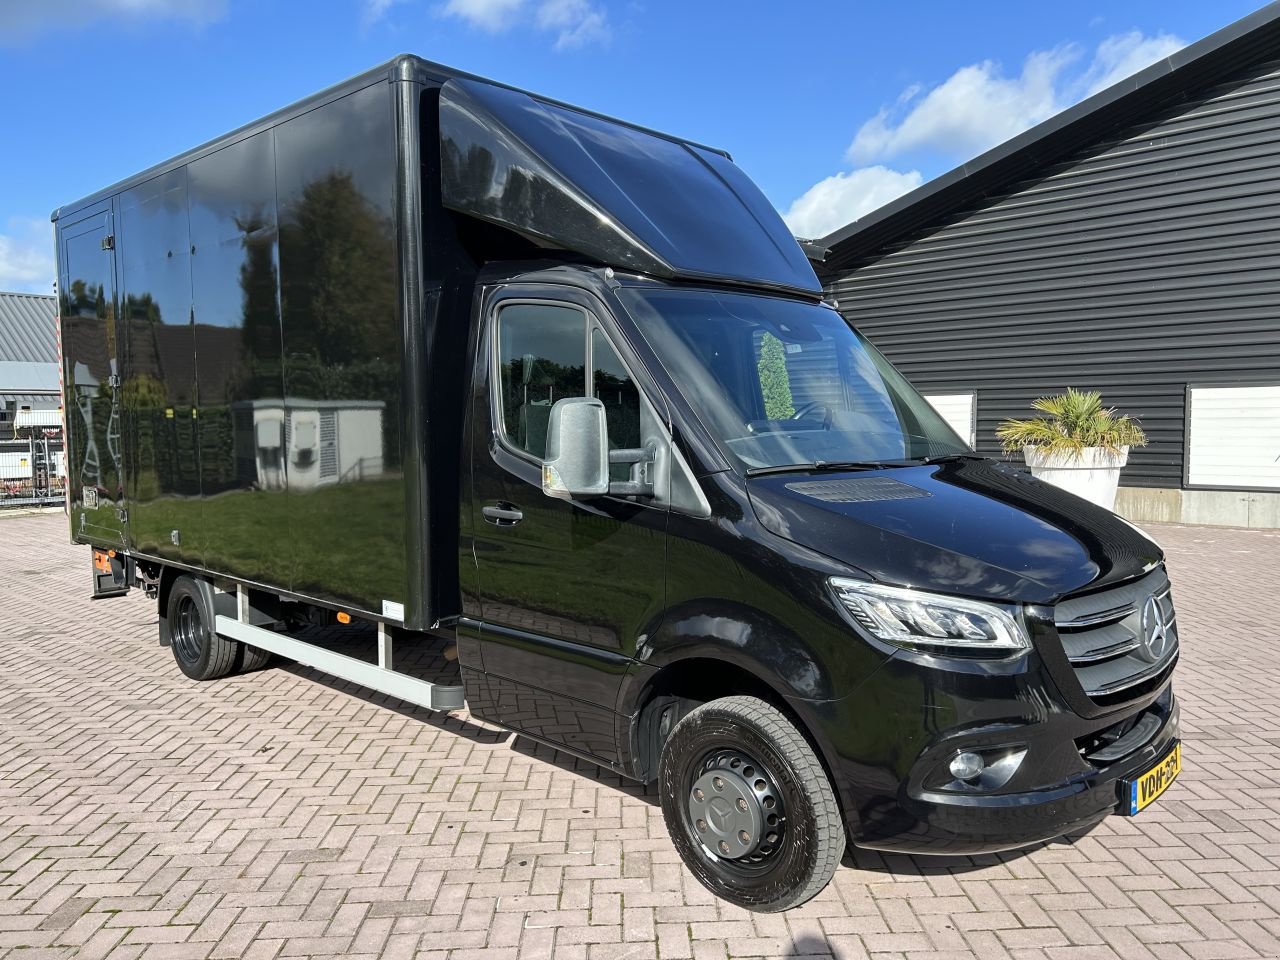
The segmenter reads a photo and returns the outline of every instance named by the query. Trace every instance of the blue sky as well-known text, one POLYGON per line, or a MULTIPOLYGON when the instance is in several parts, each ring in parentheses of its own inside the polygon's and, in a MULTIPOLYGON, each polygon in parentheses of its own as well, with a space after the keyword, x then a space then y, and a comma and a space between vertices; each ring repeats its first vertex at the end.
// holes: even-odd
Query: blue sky
POLYGON ((660 0, 374 0, 0 0, 0 289, 48 292, 54 275, 48 213, 63 204, 395 55, 409 52, 729 150, 801 235, 821 236, 1094 91, 1260 7, 1258 0, 1143 0, 1047 4, 907 2, 668 2, 660 0))

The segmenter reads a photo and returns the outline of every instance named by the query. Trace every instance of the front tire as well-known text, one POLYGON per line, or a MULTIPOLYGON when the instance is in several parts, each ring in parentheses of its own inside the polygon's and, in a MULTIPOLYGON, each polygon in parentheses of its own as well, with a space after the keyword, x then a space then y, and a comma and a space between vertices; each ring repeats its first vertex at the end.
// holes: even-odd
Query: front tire
POLYGON ((678 852, 695 877, 717 896, 756 912, 778 912, 800 905, 819 893, 833 877, 847 845, 838 805, 828 777, 808 741, 780 710, 755 697, 733 696, 700 705, 679 721, 665 742, 659 764, 659 790, 665 820, 678 852))

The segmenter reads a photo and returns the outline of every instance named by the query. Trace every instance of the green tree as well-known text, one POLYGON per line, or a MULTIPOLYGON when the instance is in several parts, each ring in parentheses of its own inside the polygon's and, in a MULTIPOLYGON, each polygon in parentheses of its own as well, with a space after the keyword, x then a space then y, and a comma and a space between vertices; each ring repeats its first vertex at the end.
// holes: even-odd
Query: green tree
POLYGON ((146 373, 136 373, 125 380, 122 386, 122 404, 128 409, 138 411, 164 407, 167 403, 168 395, 165 384, 157 378, 146 373))
MULTIPOLYGON (((296 198, 281 208, 279 230, 279 277, 283 327, 285 386, 288 397, 321 400, 356 399, 382 401, 383 457, 387 466, 400 464, 401 392, 399 386, 403 335, 399 315, 395 238, 392 222, 379 211, 350 172, 336 170, 307 184, 296 198)), ((269 274, 271 264, 264 258, 240 279, 247 309, 250 305, 250 285, 269 274)), ((262 280, 264 295, 258 299, 264 320, 271 314, 266 281, 262 280)))
POLYGON ((340 170, 305 185, 299 198, 282 211, 280 226, 280 273, 285 332, 286 367, 291 368, 299 354, 312 354, 325 366, 342 365, 379 358, 398 359, 402 334, 398 318, 395 245, 393 226, 362 193, 352 174, 340 170))
POLYGON ((773 420, 780 420, 789 418, 794 415, 795 411, 785 359, 785 350, 781 341, 771 334, 765 333, 762 339, 758 367, 758 371, 765 408, 766 418, 773 420))

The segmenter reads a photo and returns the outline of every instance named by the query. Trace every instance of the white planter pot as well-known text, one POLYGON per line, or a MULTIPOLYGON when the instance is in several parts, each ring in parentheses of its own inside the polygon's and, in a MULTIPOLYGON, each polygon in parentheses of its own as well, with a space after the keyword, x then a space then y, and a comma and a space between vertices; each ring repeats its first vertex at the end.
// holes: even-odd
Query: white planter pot
POLYGON ((1086 448, 1077 456, 1070 454, 1046 454, 1040 448, 1029 446, 1023 448, 1025 460, 1034 476, 1110 510, 1114 507, 1121 468, 1127 463, 1129 449, 1126 445, 1115 452, 1100 447, 1086 448))

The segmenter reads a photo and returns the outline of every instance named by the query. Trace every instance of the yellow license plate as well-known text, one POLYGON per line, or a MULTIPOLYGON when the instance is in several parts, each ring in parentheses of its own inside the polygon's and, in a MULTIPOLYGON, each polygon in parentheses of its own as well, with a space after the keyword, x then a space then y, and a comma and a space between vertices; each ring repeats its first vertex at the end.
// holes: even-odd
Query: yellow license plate
POLYGON ((1128 781, 1127 811, 1128 815, 1135 815, 1155 800, 1174 782, 1181 770, 1181 755, 1180 744, 1175 744, 1172 750, 1161 760, 1147 771, 1132 780, 1128 781))

